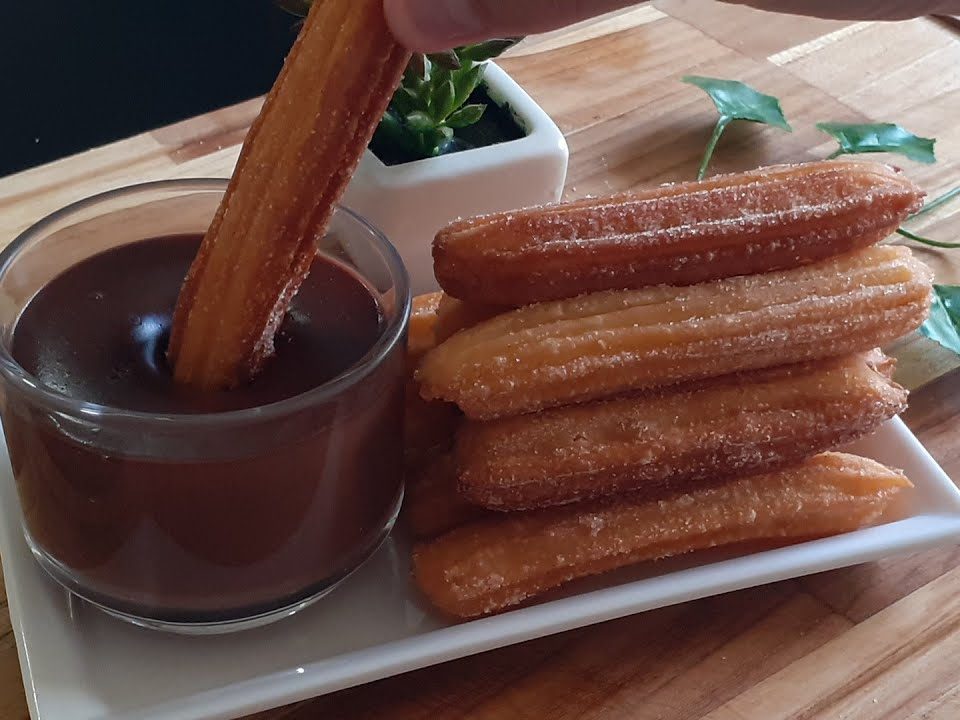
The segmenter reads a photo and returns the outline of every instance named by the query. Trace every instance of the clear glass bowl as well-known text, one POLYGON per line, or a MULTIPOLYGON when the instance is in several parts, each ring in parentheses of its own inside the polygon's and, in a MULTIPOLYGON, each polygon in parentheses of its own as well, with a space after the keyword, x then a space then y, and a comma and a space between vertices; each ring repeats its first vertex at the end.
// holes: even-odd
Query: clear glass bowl
POLYGON ((221 180, 181 180, 138 185, 100 195, 65 208, 25 231, 0 256, 0 412, 23 513, 25 538, 44 570, 75 594, 120 617, 150 627, 196 633, 221 632, 262 624, 295 612, 331 590, 374 552, 392 528, 402 499, 402 427, 406 330, 410 311, 409 284, 401 260, 389 242, 361 218, 341 207, 318 250, 363 279, 384 315, 379 338, 362 359, 337 378, 296 397, 255 408, 214 414, 155 415, 94 404, 56 392, 25 371, 12 356, 11 341, 20 313, 40 289, 66 269, 94 254, 151 237, 203 232, 211 222, 227 184, 221 180))

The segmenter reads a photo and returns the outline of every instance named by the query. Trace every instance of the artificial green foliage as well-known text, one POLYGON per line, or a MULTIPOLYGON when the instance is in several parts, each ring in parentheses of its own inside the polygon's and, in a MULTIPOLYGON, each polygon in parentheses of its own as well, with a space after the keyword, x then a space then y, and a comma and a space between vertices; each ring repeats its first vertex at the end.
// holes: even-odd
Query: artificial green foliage
POLYGON ((953 352, 960 354, 960 286, 935 285, 933 301, 929 318, 921 328, 921 333, 925 336, 932 339, 953 352))
POLYGON ((852 124, 829 122, 823 122, 816 125, 818 129, 836 139, 840 148, 832 154, 831 158, 846 154, 883 153, 891 153, 898 154, 920 163, 931 164, 936 162, 934 150, 935 140, 914 135, 897 124, 890 123, 852 124))
POLYGON ((697 179, 702 180, 706 175, 709 164, 719 140, 728 125, 735 120, 740 120, 770 125, 789 132, 793 132, 783 113, 778 99, 770 95, 766 95, 743 83, 736 81, 698 76, 684 76, 682 81, 704 90, 713 102, 719 114, 718 120, 707 147, 698 171, 697 179))

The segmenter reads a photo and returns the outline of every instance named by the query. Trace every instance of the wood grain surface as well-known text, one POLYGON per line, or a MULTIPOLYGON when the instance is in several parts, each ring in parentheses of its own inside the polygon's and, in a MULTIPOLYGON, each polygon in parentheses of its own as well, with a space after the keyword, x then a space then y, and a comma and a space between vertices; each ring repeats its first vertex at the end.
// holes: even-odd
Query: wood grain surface
MULTIPOLYGON (((305 720, 312 718, 427 720, 533 718, 609 720, 938 719, 960 719, 960 548, 948 547, 668 608, 519 645, 260 714, 255 720, 305 720)), ((815 121, 894 121, 921 135, 938 138, 936 166, 899 162, 932 196, 960 182, 960 26, 950 20, 922 19, 903 23, 831 22, 774 15, 694 0, 665 0, 526 41, 501 63, 553 116, 567 136, 572 152, 567 198, 693 177, 716 114, 703 93, 678 81, 686 73, 741 79, 780 98, 795 131, 791 134, 754 125, 734 125, 721 143, 712 169, 725 172, 776 162, 823 158, 833 142, 814 128, 815 121)), ((252 101, 0 180, 0 243, 6 243, 35 220, 69 202, 118 186, 161 178, 228 175, 260 101, 252 101)), ((898 378, 914 391, 906 420, 949 474, 960 478, 960 359, 921 337, 897 343, 898 378)), ((0 608, 0 718, 25 718, 27 714, 14 642, 5 605, 0 608)), ((960 241, 960 202, 918 221, 916 230, 944 240, 960 241)), ((960 282, 960 251, 918 250, 943 282, 960 282)))

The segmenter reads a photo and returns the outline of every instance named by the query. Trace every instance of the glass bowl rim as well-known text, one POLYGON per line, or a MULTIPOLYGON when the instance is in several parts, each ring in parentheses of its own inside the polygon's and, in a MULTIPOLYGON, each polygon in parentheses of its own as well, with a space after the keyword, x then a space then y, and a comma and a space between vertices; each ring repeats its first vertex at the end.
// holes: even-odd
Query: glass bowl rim
MULTIPOLYGON (((75 399, 48 388, 15 361, 8 346, 10 337, 0 338, 0 377, 4 383, 24 396, 35 406, 105 425, 122 424, 128 432, 131 424, 149 427, 155 430, 210 427, 218 429, 287 416, 321 404, 362 381, 378 367, 402 340, 408 326, 412 304, 408 273, 397 250, 381 231, 353 210, 337 203, 333 214, 344 214, 366 232, 383 256, 399 302, 398 310, 365 355, 341 374, 304 393, 266 405, 215 413, 151 413, 124 409, 75 399)), ((230 180, 214 178, 184 178, 136 183, 96 194, 69 204, 47 215, 17 235, 0 253, 0 276, 4 275, 30 240, 47 229, 83 210, 119 197, 165 191, 225 191, 230 180)))

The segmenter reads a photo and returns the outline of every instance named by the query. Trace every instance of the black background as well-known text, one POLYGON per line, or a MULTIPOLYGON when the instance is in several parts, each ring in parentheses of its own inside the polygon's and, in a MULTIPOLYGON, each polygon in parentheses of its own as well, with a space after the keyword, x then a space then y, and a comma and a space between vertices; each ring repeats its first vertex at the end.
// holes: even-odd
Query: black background
POLYGON ((0 176, 262 94, 270 87, 295 36, 295 19, 267 0, 0 0, 0 176))

